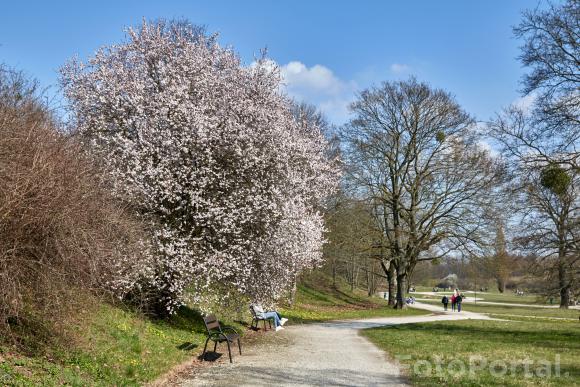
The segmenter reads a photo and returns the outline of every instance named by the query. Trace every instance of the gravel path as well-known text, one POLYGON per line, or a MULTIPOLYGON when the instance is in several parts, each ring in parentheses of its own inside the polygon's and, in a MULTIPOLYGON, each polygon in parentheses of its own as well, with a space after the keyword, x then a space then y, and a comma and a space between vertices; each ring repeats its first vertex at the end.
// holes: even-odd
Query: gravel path
MULTIPOLYGON (((268 334, 276 335, 267 343, 260 344, 248 349, 240 356, 236 353, 233 364, 227 363, 227 352, 217 364, 202 367, 182 382, 181 386, 369 386, 408 386, 407 382, 396 363, 386 357, 386 354, 357 333, 361 329, 389 325, 434 321, 465 319, 490 319, 477 313, 461 312, 422 316, 364 319, 289 326, 282 331, 268 334)), ((415 307, 432 311, 442 312, 440 308, 426 304, 416 304, 415 307)), ((225 351, 225 343, 218 348, 218 352, 225 351)))

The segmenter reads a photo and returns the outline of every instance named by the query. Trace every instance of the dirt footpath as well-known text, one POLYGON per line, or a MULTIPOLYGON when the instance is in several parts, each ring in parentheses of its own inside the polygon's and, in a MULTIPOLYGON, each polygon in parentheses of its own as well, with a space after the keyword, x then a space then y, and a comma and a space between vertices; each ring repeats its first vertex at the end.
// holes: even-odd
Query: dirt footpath
MULTIPOLYGON (((370 386, 407 386, 407 382, 398 365, 383 352, 358 334, 360 329, 389 325, 433 321, 464 319, 488 319, 480 314, 462 312, 423 316, 367 319, 363 320, 336 321, 324 323, 289 326, 285 330, 272 334, 271 340, 248 349, 240 356, 235 352, 233 365, 227 362, 227 351, 224 343, 218 348, 218 352, 226 353, 216 365, 198 368, 181 382, 181 386, 370 386)), ((417 307, 435 311, 442 310, 431 305, 417 304, 417 307)))

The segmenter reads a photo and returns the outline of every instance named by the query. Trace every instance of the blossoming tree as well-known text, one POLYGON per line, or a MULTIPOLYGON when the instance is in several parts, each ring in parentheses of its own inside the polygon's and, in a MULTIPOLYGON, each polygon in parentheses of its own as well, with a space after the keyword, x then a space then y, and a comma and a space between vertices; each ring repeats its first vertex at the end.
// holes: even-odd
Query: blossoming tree
POLYGON ((300 271, 317 263, 321 258, 323 223, 318 207, 336 185, 337 172, 326 156, 327 144, 320 129, 310 121, 301 119, 291 112, 291 102, 279 92, 281 79, 278 71, 264 58, 252 66, 243 66, 236 53, 219 45, 215 37, 185 22, 154 22, 144 22, 138 29, 128 29, 125 43, 102 48, 86 64, 74 59, 61 69, 61 82, 71 109, 71 119, 90 149, 107 164, 114 192, 128 202, 152 224, 151 238, 153 246, 148 270, 141 270, 133 283, 153 292, 158 313, 171 312, 191 294, 199 300, 219 286, 221 297, 235 291, 266 302, 278 298, 300 271))

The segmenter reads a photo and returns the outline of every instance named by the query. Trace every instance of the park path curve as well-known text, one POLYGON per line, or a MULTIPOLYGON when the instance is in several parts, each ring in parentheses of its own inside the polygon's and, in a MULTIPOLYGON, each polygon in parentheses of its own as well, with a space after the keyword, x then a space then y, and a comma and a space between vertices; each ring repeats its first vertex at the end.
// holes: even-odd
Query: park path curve
MULTIPOLYGON (((399 324, 466 319, 490 319, 486 316, 476 313, 462 312, 460 313, 445 313, 420 316, 362 319, 289 326, 282 331, 275 333, 275 339, 248 349, 240 357, 236 352, 233 365, 227 362, 227 355, 223 356, 218 364, 202 366, 180 383, 184 386, 369 386, 407 386, 408 382, 400 372, 399 366, 387 357, 385 353, 359 334, 359 329, 399 324)), ((430 305, 417 303, 415 307, 432 311, 442 312, 440 308, 430 305)), ((225 343, 218 348, 218 352, 225 351, 225 343)))

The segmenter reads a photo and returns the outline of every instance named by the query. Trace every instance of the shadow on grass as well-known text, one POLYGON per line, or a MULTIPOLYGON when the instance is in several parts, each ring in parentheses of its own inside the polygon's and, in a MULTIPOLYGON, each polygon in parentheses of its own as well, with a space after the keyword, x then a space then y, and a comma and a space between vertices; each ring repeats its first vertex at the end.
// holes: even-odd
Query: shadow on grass
POLYGON ((166 319, 161 319, 151 318, 152 322, 157 325, 168 325, 175 329, 187 332, 201 333, 205 333, 205 328, 202 315, 199 311, 186 306, 183 306, 178 309, 177 313, 166 319))
POLYGON ((317 289, 313 289, 313 288, 301 285, 299 285, 300 292, 307 296, 313 300, 319 301, 328 304, 333 304, 334 302, 327 294, 323 294, 322 292, 317 289))
POLYGON ((9 330, 7 336, 0 336, 0 344, 12 344, 13 348, 25 355, 32 356, 44 353, 63 344, 63 339, 59 332, 55 332, 55 327, 49 322, 42 319, 35 315, 27 315, 20 317, 10 317, 6 320, 9 330))
POLYGON ((196 348, 199 346, 198 344, 189 342, 184 342, 176 347, 176 348, 184 351, 188 351, 196 348))
POLYGON ((199 355, 198 358, 199 360, 206 361, 214 362, 216 361, 223 356, 223 355, 224 354, 211 351, 207 351, 205 354, 205 356, 199 355))
POLYGON ((377 303, 375 303, 365 300, 363 300, 336 288, 335 292, 341 297, 338 297, 340 300, 348 304, 366 308, 371 307, 378 307, 383 306, 379 304, 378 300, 377 298, 377 303))
POLYGON ((365 309, 383 307, 382 303, 378 302, 374 303, 363 299, 336 288, 328 289, 327 294, 323 294, 321 290, 305 287, 301 287, 300 291, 304 295, 306 295, 308 299, 306 303, 313 301, 317 302, 323 306, 332 307, 351 306, 355 309, 365 309))

